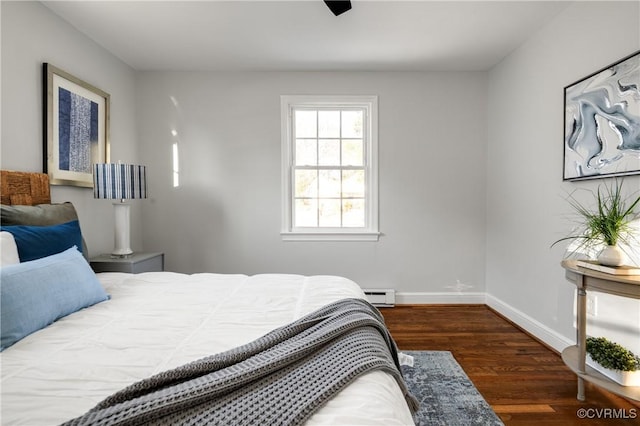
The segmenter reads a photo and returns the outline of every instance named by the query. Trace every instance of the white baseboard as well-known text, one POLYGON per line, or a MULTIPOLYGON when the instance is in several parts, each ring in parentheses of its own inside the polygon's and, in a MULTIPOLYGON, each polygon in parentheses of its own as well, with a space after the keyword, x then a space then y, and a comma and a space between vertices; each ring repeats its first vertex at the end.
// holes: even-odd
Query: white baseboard
POLYGON ((560 352, 568 346, 576 344, 575 342, 558 333, 526 314, 498 299, 486 293, 486 304, 490 307, 540 340, 557 351, 560 352))
POLYGON ((432 293, 416 292, 396 292, 395 296, 396 304, 486 304, 486 294, 478 292, 459 292, 455 293, 449 292, 436 292, 432 293))
POLYGON ((480 292, 461 292, 457 293, 445 292, 426 293, 422 292, 395 292, 395 300, 397 305, 408 304, 485 304, 499 313, 532 335, 557 351, 560 352, 568 346, 576 344, 575 342, 556 332, 528 315, 497 298, 486 293, 480 292))

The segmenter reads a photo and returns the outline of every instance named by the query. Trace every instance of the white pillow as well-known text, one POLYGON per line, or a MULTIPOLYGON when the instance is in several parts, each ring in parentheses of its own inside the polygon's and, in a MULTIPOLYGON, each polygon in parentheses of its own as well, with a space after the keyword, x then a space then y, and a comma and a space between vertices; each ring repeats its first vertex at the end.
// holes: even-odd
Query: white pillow
POLYGON ((10 232, 2 231, 0 233, 0 267, 20 263, 17 247, 13 236, 10 232))

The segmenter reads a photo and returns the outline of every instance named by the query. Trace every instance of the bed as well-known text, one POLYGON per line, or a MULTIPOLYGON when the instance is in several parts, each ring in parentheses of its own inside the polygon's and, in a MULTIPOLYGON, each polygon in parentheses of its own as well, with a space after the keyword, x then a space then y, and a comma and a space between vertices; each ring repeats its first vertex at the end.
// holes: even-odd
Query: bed
MULTIPOLYGON (((83 415, 111 395, 136 383, 174 371, 182 366, 242 348, 275 330, 307 318, 319 309, 329 305, 364 300, 364 294, 357 284, 345 278, 332 276, 306 276, 286 274, 237 275, 219 274, 181 274, 169 272, 153 272, 140 274, 106 273, 92 274, 103 293, 95 304, 74 311, 8 345, 0 354, 2 403, 1 418, 4 425, 44 425, 59 424, 83 415)), ((366 425, 400 425, 413 424, 409 395, 397 375, 383 368, 374 368, 350 380, 339 392, 326 400, 303 421, 309 425, 361 424, 366 425)), ((11 173, 2 171, 3 229, 6 229, 5 210, 14 212, 9 222, 13 227, 19 219, 20 209, 7 204, 50 204, 47 175, 11 173), (9 195, 17 187, 20 193, 33 190, 38 194, 9 195)), ((78 258, 81 248, 77 245, 63 252, 78 258)), ((1 267, 3 271, 22 268, 26 262, 1 267)), ((42 276, 43 281, 51 280, 50 273, 42 276)), ((382 357, 395 356, 392 349, 382 357)), ((345 360, 352 355, 350 350, 344 354, 345 360)), ((71 215, 53 221, 73 219, 71 215)), ((281 392, 293 392, 293 386, 281 392)))

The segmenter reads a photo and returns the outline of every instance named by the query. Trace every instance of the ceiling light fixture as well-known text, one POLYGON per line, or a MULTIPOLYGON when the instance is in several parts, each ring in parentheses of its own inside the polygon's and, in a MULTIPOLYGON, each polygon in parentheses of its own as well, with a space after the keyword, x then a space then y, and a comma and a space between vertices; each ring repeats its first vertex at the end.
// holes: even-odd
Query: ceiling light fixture
POLYGON ((324 0, 325 3, 334 15, 337 16, 351 9, 351 0, 324 0))

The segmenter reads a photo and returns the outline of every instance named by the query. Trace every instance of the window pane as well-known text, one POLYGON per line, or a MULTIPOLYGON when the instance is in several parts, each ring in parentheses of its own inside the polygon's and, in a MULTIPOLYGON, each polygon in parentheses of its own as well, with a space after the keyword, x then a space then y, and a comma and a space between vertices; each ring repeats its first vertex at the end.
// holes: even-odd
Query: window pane
POLYGON ((294 226, 299 227, 318 227, 318 211, 317 207, 318 205, 316 199, 295 199, 294 226))
POLYGON ((318 165, 329 165, 336 166, 340 165, 340 141, 336 139, 332 139, 326 140, 319 140, 318 143, 319 148, 318 151, 318 165))
POLYGON ((342 165, 353 166, 362 166, 364 163, 363 159, 364 157, 363 147, 363 143, 362 139, 357 139, 353 140, 342 140, 342 165))
POLYGON ((295 154, 295 164, 299 166, 304 165, 317 165, 317 158, 316 139, 296 139, 295 154))
POLYGON ((339 198, 340 196, 341 185, 340 180, 340 170, 319 170, 319 189, 318 191, 319 197, 335 197, 339 198))
POLYGON ((364 198, 365 194, 365 185, 364 170, 342 170, 342 196, 346 198, 349 197, 364 198))
POLYGON ((341 204, 339 199, 319 199, 320 206, 319 213, 319 226, 324 227, 341 227, 341 204))
POLYGON ((317 115, 316 111, 296 110, 295 113, 295 138, 313 138, 317 137, 317 115))
POLYGON ((295 174, 294 178, 295 182, 295 197, 317 197, 317 170, 295 170, 295 174))
POLYGON ((363 199, 351 199, 342 201, 343 206, 342 227, 365 227, 365 204, 363 199))
POLYGON ((342 138, 363 138, 363 111, 342 111, 342 138))
POLYGON ((340 111, 318 111, 318 136, 322 138, 340 138, 340 111))

